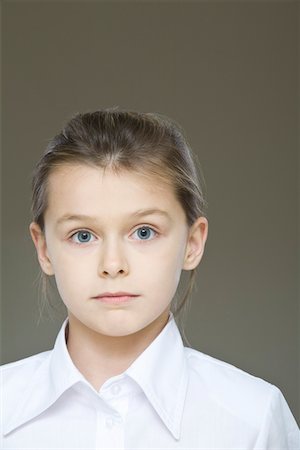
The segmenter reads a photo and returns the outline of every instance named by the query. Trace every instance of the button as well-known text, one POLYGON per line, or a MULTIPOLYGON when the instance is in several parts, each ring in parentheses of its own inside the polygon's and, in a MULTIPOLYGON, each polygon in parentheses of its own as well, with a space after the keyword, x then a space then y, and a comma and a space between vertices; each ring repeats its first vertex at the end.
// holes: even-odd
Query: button
POLYGON ((115 423, 113 418, 111 417, 107 417, 105 422, 107 427, 110 428, 111 428, 114 426, 114 422, 115 423))
POLYGON ((113 395, 118 395, 121 390, 121 388, 118 384, 114 384, 111 388, 111 391, 113 395))

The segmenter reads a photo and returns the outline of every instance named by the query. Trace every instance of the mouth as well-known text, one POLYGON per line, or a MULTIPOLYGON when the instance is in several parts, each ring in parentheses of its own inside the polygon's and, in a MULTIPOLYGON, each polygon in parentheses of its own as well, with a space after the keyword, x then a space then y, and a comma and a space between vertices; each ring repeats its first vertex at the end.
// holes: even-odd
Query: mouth
POLYGON ((107 293, 101 294, 95 297, 94 298, 94 299, 103 303, 113 304, 117 304, 129 302, 133 300, 138 297, 139 297, 139 295, 127 293, 119 292, 117 293, 107 293))

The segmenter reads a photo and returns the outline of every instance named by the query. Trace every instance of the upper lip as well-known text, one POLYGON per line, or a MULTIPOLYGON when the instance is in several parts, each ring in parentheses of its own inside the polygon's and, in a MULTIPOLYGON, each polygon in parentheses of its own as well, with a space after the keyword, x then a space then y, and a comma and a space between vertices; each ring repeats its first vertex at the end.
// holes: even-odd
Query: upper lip
POLYGON ((124 296, 137 296, 137 294, 134 294, 126 292, 105 292, 96 296, 97 298, 102 297, 107 297, 124 296))

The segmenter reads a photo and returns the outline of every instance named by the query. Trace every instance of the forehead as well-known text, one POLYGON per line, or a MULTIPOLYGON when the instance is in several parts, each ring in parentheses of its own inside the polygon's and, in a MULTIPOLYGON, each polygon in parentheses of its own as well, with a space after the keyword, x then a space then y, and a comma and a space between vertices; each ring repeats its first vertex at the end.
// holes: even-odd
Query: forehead
POLYGON ((124 213, 140 209, 153 208, 168 210, 175 216, 186 216, 174 193, 174 190, 170 183, 160 177, 149 174, 145 175, 136 172, 123 170, 117 173, 109 169, 105 170, 85 165, 63 165, 52 172, 49 177, 47 190, 48 202, 47 212, 56 217, 67 214, 87 214, 96 213, 108 215, 111 211, 120 216, 124 213))
POLYGON ((174 195, 174 187, 168 178, 162 174, 153 174, 130 170, 120 169, 116 171, 108 168, 104 169, 100 167, 90 166, 86 164, 64 164, 52 170, 48 178, 48 193, 50 194, 57 191, 61 192, 62 188, 74 188, 70 191, 77 192, 76 187, 79 183, 81 188, 101 189, 103 190, 108 189, 118 184, 122 184, 124 189, 130 189, 136 191, 146 191, 154 194, 161 193, 163 190, 165 194, 174 195))

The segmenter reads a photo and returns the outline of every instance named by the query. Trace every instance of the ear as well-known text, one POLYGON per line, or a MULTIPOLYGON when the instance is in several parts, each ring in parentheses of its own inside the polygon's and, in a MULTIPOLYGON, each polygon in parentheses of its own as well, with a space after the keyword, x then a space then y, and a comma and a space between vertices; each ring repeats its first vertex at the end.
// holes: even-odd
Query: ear
POLYGON ((184 260, 183 270, 191 270, 196 268, 200 262, 203 255, 208 233, 208 220, 204 217, 199 217, 190 228, 187 244, 186 252, 184 260))
POLYGON ((32 222, 29 227, 30 233, 36 249, 39 262, 42 269, 45 274, 50 275, 54 275, 54 271, 48 254, 47 245, 46 241, 45 236, 40 227, 36 222, 32 222))

